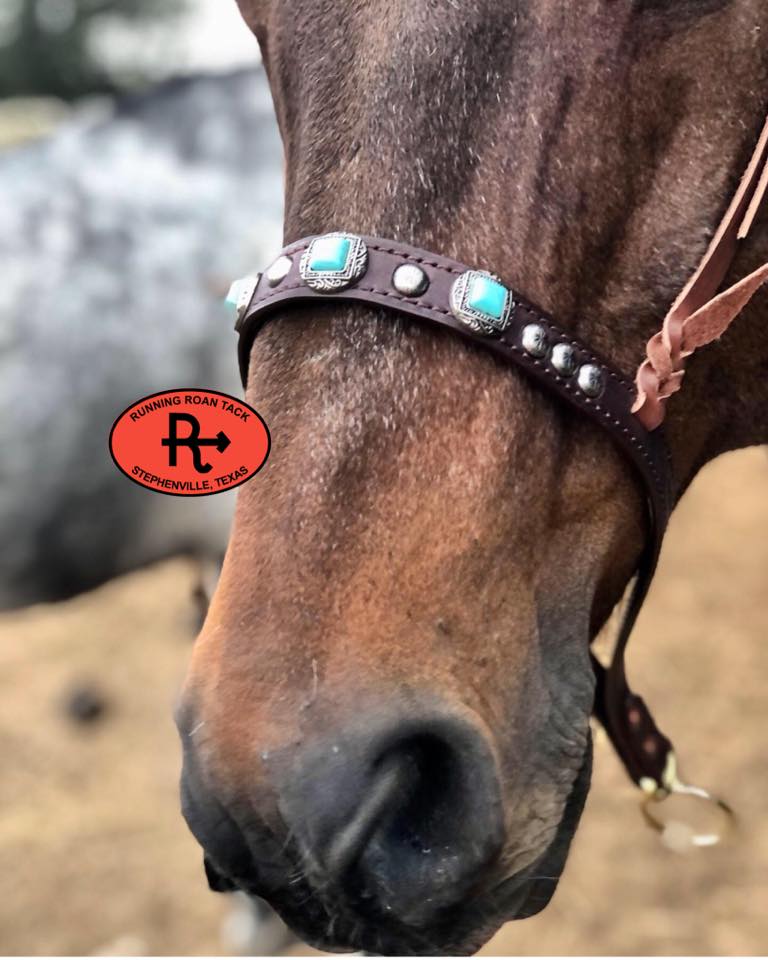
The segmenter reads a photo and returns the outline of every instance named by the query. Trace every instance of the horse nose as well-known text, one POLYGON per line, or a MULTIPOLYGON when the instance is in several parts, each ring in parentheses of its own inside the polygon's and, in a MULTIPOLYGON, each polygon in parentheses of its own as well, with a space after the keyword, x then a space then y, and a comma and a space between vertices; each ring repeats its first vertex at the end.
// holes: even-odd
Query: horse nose
POLYGON ((487 736, 481 727, 460 716, 432 715, 417 718, 381 720, 357 735, 339 734, 297 757, 279 803, 285 820, 299 841, 310 878, 316 873, 321 884, 359 911, 381 913, 416 927, 428 925, 439 911, 460 901, 500 853, 503 842, 503 820, 497 764, 487 736))

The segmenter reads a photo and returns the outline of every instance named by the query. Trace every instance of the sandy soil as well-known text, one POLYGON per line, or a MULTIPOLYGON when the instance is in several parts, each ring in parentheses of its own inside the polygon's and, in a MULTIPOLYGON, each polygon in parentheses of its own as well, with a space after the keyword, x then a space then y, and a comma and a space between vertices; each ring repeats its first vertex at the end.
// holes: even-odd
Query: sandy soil
MULTIPOLYGON (((190 648, 190 567, 178 560, 121 580, 73 602, 1 616, 0 620, 0 953, 63 954, 115 953, 198 954, 224 951, 219 926, 230 905, 206 889, 198 850, 178 814, 176 791, 179 756, 170 712, 190 648), (108 705, 102 721, 88 726, 74 724, 63 707, 70 690, 83 680, 102 690, 108 705)), ((768 457, 765 450, 749 450, 718 461, 700 477, 675 516, 657 581, 633 644, 630 674, 656 710, 661 726, 674 735, 688 776, 722 790, 738 809, 741 829, 728 846, 683 856, 666 850, 640 820, 635 795, 603 738, 597 742, 595 783, 568 867, 553 904, 539 917, 505 927, 484 951, 488 954, 750 954, 768 952, 768 748, 764 734, 768 717, 768 457)))

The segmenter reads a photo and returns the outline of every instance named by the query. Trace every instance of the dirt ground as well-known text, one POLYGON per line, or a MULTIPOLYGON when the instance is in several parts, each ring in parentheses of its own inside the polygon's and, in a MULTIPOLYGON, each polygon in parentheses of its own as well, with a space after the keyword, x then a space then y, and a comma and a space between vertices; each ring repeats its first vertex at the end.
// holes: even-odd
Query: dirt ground
MULTIPOLYGON (((0 954, 82 954, 105 953, 201 954, 226 952, 219 931, 229 903, 208 891, 202 874, 200 853, 181 820, 176 800, 179 755, 170 712, 190 649, 192 570, 185 562, 174 561, 123 579, 66 604, 0 616, 0 954), (76 725, 63 708, 69 692, 82 681, 101 689, 108 704, 102 720, 89 726, 76 725)), ((666 850, 640 820, 634 791, 602 737, 597 740, 595 783, 567 870, 552 905, 539 917, 506 926, 484 951, 487 955, 598 954, 751 954, 768 952, 768 702, 768 452, 755 448, 720 460, 701 475, 675 515, 654 590, 634 639, 630 667, 632 678, 655 708, 661 727, 674 736, 688 776, 723 791, 740 813, 740 831, 726 847, 683 855, 666 850)))

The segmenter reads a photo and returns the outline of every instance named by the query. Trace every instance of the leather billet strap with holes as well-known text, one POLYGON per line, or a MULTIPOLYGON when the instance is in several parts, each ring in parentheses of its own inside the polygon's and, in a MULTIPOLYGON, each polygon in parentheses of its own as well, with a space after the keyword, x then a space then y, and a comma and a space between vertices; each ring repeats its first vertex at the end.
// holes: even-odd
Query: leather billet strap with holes
POLYGON ((597 679, 596 712, 634 781, 650 778, 660 785, 670 743, 657 729, 643 702, 629 691, 624 672, 624 652, 631 631, 651 581, 673 503, 669 458, 662 430, 648 431, 631 411, 635 396, 634 384, 572 335, 558 328, 547 314, 515 294, 508 325, 502 333, 486 334, 469 328, 451 309, 451 292, 455 281, 469 270, 460 263, 394 241, 362 236, 367 250, 367 264, 363 276, 343 289, 323 293, 310 288, 300 275, 300 258, 314 238, 307 238, 284 248, 280 260, 290 268, 281 271, 278 279, 262 274, 237 327, 239 334, 239 358, 242 380, 246 383, 251 346, 259 329, 270 316, 291 307, 341 301, 374 305, 444 327, 496 354, 603 428, 630 460, 641 483, 648 507, 649 535, 611 666, 607 671, 593 658, 597 679), (576 370, 586 364, 599 366, 603 385, 601 395, 591 398, 580 388, 577 373, 562 376, 551 362, 552 348, 561 343, 568 344, 575 354, 576 370), (420 296, 405 296, 392 283, 395 270, 405 264, 417 265, 426 275, 428 286, 420 296), (534 356, 523 346, 523 330, 534 323, 546 330, 547 350, 544 356, 534 356))

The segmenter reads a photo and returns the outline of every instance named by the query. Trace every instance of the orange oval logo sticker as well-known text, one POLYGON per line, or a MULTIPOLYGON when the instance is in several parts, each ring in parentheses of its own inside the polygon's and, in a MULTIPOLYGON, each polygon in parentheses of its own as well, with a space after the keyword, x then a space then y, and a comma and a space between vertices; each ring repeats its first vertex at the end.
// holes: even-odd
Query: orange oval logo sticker
POLYGON ((109 448, 114 462, 127 477, 143 487, 164 494, 179 496, 206 496, 226 491, 242 484, 260 470, 269 455, 271 440, 266 423, 253 408, 236 398, 217 391, 192 388, 165 391, 142 398, 126 409, 116 420, 110 433, 109 448))

